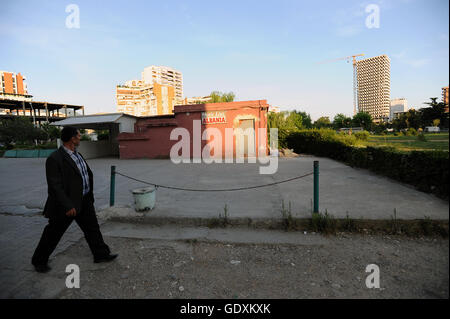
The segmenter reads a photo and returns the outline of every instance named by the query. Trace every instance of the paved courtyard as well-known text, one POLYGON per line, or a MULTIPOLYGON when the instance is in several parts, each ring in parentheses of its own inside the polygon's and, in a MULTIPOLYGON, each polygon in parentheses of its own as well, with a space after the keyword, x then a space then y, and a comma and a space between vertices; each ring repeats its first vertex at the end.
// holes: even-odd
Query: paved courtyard
MULTIPOLYGON (((347 213, 353 218, 380 219, 390 219, 395 208, 399 219, 431 218, 449 220, 449 203, 431 195, 416 190, 412 187, 362 169, 356 169, 330 159, 305 156, 296 158, 280 158, 278 170, 274 175, 259 175, 260 164, 245 163, 241 164, 175 164, 168 160, 120 160, 116 158, 104 158, 87 160, 94 173, 95 204, 98 211, 109 206, 110 167, 115 164, 118 172, 143 180, 163 185, 185 188, 217 189, 253 186, 271 183, 312 172, 314 160, 320 160, 320 211, 327 211, 337 217, 345 217, 347 213)), ((291 203, 292 214, 297 217, 309 217, 312 209, 313 189, 313 175, 304 178, 272 186, 242 191, 224 192, 192 192, 158 188, 156 194, 156 208, 148 214, 160 217, 216 217, 224 212, 224 206, 227 205, 229 217, 271 218, 281 218, 281 206, 284 201, 286 208, 291 203)), ((0 213, 34 214, 42 210, 45 203, 47 189, 45 177, 45 159, 12 159, 0 158, 0 213)), ((132 190, 146 185, 118 175, 116 179, 116 196, 115 205, 120 206, 133 206, 132 190)))

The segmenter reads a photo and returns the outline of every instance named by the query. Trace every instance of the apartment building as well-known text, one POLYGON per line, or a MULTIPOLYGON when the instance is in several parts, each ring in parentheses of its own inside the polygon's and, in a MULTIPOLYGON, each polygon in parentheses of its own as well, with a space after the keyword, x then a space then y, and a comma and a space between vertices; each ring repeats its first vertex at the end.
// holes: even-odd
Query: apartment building
POLYGON ((442 88, 442 100, 445 105, 445 112, 449 113, 449 87, 447 86, 442 88))
POLYGON ((200 104, 209 103, 211 99, 211 96, 204 96, 202 97, 195 97, 187 98, 187 97, 183 99, 181 105, 187 105, 200 104))
MULTIPOLYGON (((5 100, 24 101, 31 101, 32 96, 28 94, 27 86, 25 77, 19 73, 10 72, 6 71, 0 71, 0 100, 7 101, 5 100)), ((9 114, 9 110, 5 108, 0 108, 0 115, 9 114)))
POLYGON ((390 58, 386 55, 383 55, 357 61, 356 63, 357 81, 357 90, 358 112, 365 112, 371 115, 375 122, 386 121, 390 118, 390 58))
POLYGON ((269 105, 268 112, 271 113, 280 113, 280 108, 279 106, 275 106, 269 105))
POLYGON ((390 105, 390 110, 389 121, 391 121, 396 118, 402 113, 406 112, 408 109, 408 104, 407 99, 403 98, 399 98, 391 100, 390 105))
POLYGON ((19 73, 16 73, 4 71, 0 71, 0 99, 10 99, 22 101, 31 101, 31 95, 28 94, 28 91, 25 77, 19 73))
POLYGON ((182 73, 172 68, 165 66, 153 66, 146 67, 142 73, 142 79, 146 85, 147 84, 157 83, 161 85, 170 86, 174 88, 175 100, 176 104, 181 104, 183 97, 183 80, 182 73))
POLYGON ((125 85, 120 85, 116 87, 117 111, 121 113, 124 113, 136 116, 151 116, 168 114, 172 114, 175 103, 174 92, 174 88, 166 85, 161 85, 157 83, 147 84, 140 80, 132 80, 126 82, 125 85))
POLYGON ((169 114, 173 113, 174 106, 183 102, 182 95, 182 74, 174 69, 167 67, 149 66, 141 74, 141 80, 132 80, 125 82, 125 85, 116 85, 116 91, 117 111, 136 116, 152 116, 169 114))

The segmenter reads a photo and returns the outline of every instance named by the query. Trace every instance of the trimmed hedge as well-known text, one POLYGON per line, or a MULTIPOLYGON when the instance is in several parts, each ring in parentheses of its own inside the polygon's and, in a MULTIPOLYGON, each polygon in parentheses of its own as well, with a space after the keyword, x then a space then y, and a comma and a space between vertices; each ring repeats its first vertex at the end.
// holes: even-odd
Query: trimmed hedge
POLYGON ((392 147, 357 147, 349 140, 344 139, 338 134, 332 134, 319 130, 305 130, 292 133, 286 138, 287 145, 297 153, 306 153, 330 158, 347 163, 349 166, 368 169, 374 172, 414 186, 421 191, 432 193, 441 198, 449 200, 449 153, 444 151, 416 151, 406 152, 397 150, 392 147))

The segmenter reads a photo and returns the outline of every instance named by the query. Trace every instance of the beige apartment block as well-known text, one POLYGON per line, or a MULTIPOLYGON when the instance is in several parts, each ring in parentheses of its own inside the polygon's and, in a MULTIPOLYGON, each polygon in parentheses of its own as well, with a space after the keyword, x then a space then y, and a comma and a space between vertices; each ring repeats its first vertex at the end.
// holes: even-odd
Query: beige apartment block
POLYGON ((174 88, 166 85, 161 85, 157 83, 147 84, 140 80, 133 80, 125 82, 125 85, 118 85, 116 88, 117 112, 143 117, 168 114, 172 114, 175 103, 174 92, 174 88))
POLYGON ((182 104, 183 96, 183 78, 182 73, 172 68, 165 66, 156 66, 152 65, 143 69, 145 70, 142 73, 142 79, 146 85, 151 84, 155 82, 161 85, 170 86, 174 88, 175 98, 175 104, 182 104))
POLYGON ((183 105, 187 105, 200 104, 209 103, 211 99, 211 96, 204 96, 200 97, 193 97, 189 98, 187 97, 183 99, 181 104, 183 105))
POLYGON ((269 107, 268 112, 271 113, 280 113, 280 108, 279 106, 275 106, 269 105, 269 107))
POLYGON ((389 119, 390 115, 390 58, 386 55, 383 55, 357 61, 356 63, 357 83, 357 90, 358 112, 365 112, 370 114, 375 122, 385 121, 389 119))
POLYGON ((181 72, 169 67, 161 66, 150 66, 145 68, 141 75, 141 80, 132 80, 128 81, 123 85, 117 85, 116 90, 117 112, 125 113, 136 116, 150 116, 172 114, 175 105, 182 104, 183 85, 181 72))

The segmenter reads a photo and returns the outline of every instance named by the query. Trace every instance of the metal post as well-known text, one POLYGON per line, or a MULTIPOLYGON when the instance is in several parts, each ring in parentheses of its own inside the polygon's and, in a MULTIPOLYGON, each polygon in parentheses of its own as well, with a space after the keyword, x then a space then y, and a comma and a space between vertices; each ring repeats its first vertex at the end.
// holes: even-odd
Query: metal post
POLYGON ((114 206, 115 194, 115 172, 116 166, 111 166, 111 170, 110 187, 110 206, 114 206))
POLYGON ((319 211, 319 161, 314 161, 314 207, 313 211, 314 213, 318 213, 319 211))

